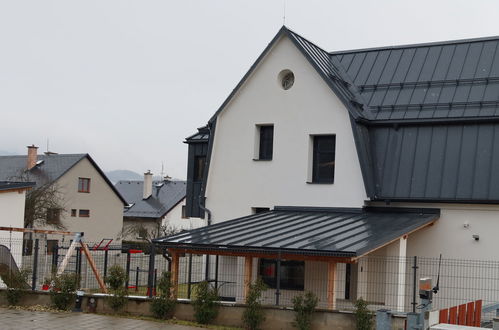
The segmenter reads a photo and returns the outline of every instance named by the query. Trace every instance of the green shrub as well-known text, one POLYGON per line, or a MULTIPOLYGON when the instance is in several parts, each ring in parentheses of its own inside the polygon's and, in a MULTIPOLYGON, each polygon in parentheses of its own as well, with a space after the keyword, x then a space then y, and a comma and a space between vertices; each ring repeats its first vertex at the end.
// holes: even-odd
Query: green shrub
POLYGON ((246 305, 246 309, 243 313, 243 322, 245 329, 252 330, 259 330, 261 326, 265 319, 265 313, 261 304, 260 299, 262 294, 267 288, 263 281, 259 278, 254 284, 250 284, 248 294, 245 301, 246 305))
POLYGON ((207 281, 203 281, 198 284, 195 290, 195 294, 194 298, 192 302, 194 310, 194 315, 197 322, 203 324, 208 324, 217 316, 218 312, 218 299, 219 301, 218 293, 216 288, 211 287, 207 281))
POLYGON ((111 291, 118 290, 124 287, 125 283, 127 279, 127 275, 125 271, 121 266, 117 265, 112 265, 108 270, 108 276, 106 276, 105 281, 107 283, 111 291))
POLYGON ((67 310, 71 309, 74 305, 76 298, 76 291, 78 287, 79 280, 79 276, 74 273, 64 273, 58 276, 53 275, 50 282, 52 283, 52 288, 50 292, 50 297, 52 304, 56 309, 63 310, 67 310))
POLYGON ((354 305, 355 307, 355 314, 354 312, 356 323, 356 329, 359 330, 369 330, 373 329, 373 313, 366 307, 368 306, 367 302, 361 298, 356 301, 354 305))
POLYGON ((172 291, 171 274, 168 272, 163 272, 158 282, 158 289, 159 295, 152 300, 151 305, 151 310, 155 318, 166 319, 171 318, 176 302, 176 299, 172 295, 172 291))
POLYGON ((7 290, 4 292, 9 305, 17 305, 22 296, 26 292, 23 291, 29 287, 27 283, 28 279, 29 271, 24 269, 23 269, 18 272, 8 272, 3 275, 2 279, 7 286, 7 290))
POLYGON ((111 294, 107 297, 106 302, 111 309, 115 312, 121 311, 126 305, 128 300, 127 295, 128 295, 127 288, 125 288, 127 277, 125 270, 119 265, 114 265, 108 269, 108 275, 105 279, 105 281, 108 285, 111 292, 111 294))
POLYGON ((311 330, 312 315, 318 303, 318 298, 313 292, 307 292, 303 295, 298 295, 293 298, 293 309, 295 312, 295 320, 292 325, 301 330, 311 330))

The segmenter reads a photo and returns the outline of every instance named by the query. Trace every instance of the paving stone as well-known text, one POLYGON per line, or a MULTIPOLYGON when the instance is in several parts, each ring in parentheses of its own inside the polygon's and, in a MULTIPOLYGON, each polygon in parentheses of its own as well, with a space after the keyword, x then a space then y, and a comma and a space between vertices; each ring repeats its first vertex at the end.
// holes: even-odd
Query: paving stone
POLYGON ((84 313, 64 313, 42 312, 15 310, 0 308, 0 329, 10 330, 11 329, 33 329, 54 330, 77 329, 93 329, 91 330, 102 329, 133 330, 138 329, 142 330, 149 329, 190 330, 199 330, 204 328, 183 326, 159 322, 131 319, 125 318, 84 313))

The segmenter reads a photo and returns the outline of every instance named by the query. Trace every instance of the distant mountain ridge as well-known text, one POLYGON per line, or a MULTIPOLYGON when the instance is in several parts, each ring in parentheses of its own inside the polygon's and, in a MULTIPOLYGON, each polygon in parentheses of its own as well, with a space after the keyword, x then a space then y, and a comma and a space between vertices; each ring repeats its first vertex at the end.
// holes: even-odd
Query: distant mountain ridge
POLYGON ((116 184, 118 181, 123 180, 143 180, 143 176, 140 174, 130 170, 113 170, 105 173, 106 175, 113 184, 116 184))

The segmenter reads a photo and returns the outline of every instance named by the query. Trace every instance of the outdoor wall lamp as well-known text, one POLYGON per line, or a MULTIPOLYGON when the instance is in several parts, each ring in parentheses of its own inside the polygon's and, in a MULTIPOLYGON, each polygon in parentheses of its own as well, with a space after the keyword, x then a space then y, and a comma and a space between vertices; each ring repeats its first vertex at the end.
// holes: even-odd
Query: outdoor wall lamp
POLYGON ((479 239, 479 235, 475 234, 473 235, 472 236, 475 241, 479 241, 480 237, 479 239))

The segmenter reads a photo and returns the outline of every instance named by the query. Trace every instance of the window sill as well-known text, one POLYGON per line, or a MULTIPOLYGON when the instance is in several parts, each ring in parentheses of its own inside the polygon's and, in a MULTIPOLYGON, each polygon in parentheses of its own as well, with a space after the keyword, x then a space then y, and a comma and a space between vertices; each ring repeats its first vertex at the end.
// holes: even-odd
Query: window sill
POLYGON ((273 160, 271 159, 253 159, 253 161, 262 162, 268 162, 273 160))
POLYGON ((333 182, 312 182, 308 181, 305 183, 310 184, 325 185, 332 185, 335 183, 333 182))
POLYGON ((90 191, 77 191, 80 193, 90 193, 90 191))

